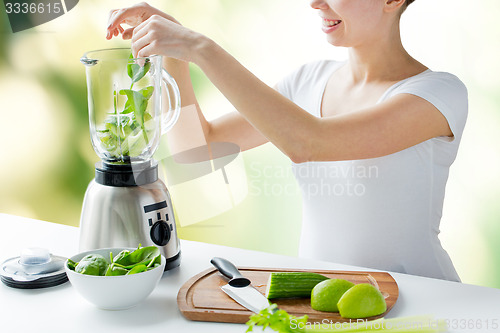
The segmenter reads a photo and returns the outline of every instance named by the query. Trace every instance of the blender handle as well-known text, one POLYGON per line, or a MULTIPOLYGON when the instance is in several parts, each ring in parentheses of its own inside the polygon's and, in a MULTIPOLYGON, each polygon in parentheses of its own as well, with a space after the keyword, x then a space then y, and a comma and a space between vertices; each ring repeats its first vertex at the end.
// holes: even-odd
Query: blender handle
POLYGON ((166 114, 173 114, 169 117, 165 116, 162 111, 162 116, 161 133, 162 135, 169 131, 175 124, 179 118, 181 106, 180 99, 180 94, 179 89, 177 84, 170 74, 164 69, 162 69, 162 78, 165 85, 165 92, 169 100, 169 109, 166 114), (173 97, 170 92, 169 86, 173 93, 173 97))

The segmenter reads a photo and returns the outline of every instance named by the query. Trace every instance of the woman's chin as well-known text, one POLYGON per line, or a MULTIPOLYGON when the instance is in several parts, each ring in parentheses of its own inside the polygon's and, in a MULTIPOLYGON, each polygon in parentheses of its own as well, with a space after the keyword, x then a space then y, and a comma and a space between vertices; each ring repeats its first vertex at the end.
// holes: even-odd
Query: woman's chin
POLYGON ((329 44, 336 47, 348 47, 348 45, 347 45, 341 41, 337 38, 332 38, 328 36, 326 36, 326 39, 329 44))

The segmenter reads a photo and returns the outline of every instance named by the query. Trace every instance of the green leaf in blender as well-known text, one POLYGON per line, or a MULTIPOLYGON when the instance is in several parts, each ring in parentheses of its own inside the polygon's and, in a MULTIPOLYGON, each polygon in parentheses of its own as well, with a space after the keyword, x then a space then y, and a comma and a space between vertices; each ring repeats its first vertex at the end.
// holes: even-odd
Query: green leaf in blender
MULTIPOLYGON (((147 108, 148 102, 152 95, 154 90, 154 86, 149 86, 137 91, 129 89, 123 89, 119 91, 119 94, 128 96, 125 105, 124 113, 133 113, 135 116, 135 120, 140 126, 143 131, 143 135, 146 145, 149 141, 148 136, 146 130, 144 126, 145 116, 145 112, 147 108)), ((142 149, 139 150, 142 151, 142 149)))
POLYGON ((138 134, 133 135, 129 135, 126 139, 126 141, 128 145, 128 151, 130 156, 139 156, 146 147, 147 143, 144 137, 144 131, 140 130, 138 134))
POLYGON ((117 115, 111 115, 105 119, 105 130, 109 131, 113 135, 116 137, 120 136, 120 139, 124 139, 133 132, 132 124, 134 123, 134 118, 133 114, 119 114, 117 115))
MULTIPOLYGON (((107 151, 112 157, 119 158, 126 156, 139 156, 146 148, 149 142, 149 137, 154 134, 155 124, 153 118, 147 111, 149 99, 153 96, 154 86, 147 86, 139 90, 133 90, 134 83, 138 82, 147 74, 151 67, 150 59, 146 59, 143 66, 130 62, 127 66, 127 74, 131 80, 131 84, 130 89, 123 89, 113 92, 113 99, 114 113, 111 113, 104 121, 104 130, 98 132, 98 137, 101 142, 101 147, 107 151), (118 94, 126 96, 126 100, 121 111, 118 110, 117 96, 118 94)), ((128 59, 133 59, 132 54, 128 59)))
POLYGON ((123 89, 119 91, 119 95, 126 95, 128 99, 125 105, 125 109, 126 113, 133 112, 137 121, 142 125, 144 120, 143 121, 144 113, 147 108, 148 100, 141 92, 128 89, 123 89))
POLYGON ((104 130, 106 131, 98 131, 97 135, 102 145, 108 152, 116 150, 117 146, 117 144, 116 135, 114 135, 108 130, 104 130))
MULTIPOLYGON (((137 82, 144 77, 151 67, 151 63, 149 59, 145 59, 144 65, 142 66, 138 64, 132 62, 127 65, 127 72, 128 76, 132 79, 131 87, 132 89, 133 84, 137 82)), ((129 59, 133 59, 133 55, 131 54, 130 53, 129 59)))
POLYGON ((119 91, 119 94, 127 96, 127 100, 125 104, 125 108, 122 113, 128 113, 133 112, 135 116, 137 121, 142 125, 144 121, 144 114, 147 108, 148 102, 152 95, 154 90, 154 86, 149 86, 137 91, 129 89, 123 89, 119 91))

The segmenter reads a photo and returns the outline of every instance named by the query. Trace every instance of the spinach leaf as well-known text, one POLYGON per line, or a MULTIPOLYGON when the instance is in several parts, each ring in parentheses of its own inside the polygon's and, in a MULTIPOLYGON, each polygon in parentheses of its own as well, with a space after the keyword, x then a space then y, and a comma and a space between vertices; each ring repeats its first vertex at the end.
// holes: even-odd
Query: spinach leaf
POLYGON ((120 252, 113 260, 113 264, 118 267, 126 269, 132 269, 136 266, 145 264, 146 268, 153 267, 157 264, 161 264, 161 257, 159 249, 155 246, 150 246, 148 247, 139 248, 131 252, 125 253, 125 251, 120 252))
MULTIPOLYGON (((149 59, 146 59, 144 65, 142 66, 138 64, 133 63, 129 63, 127 66, 127 72, 128 76, 132 79, 131 88, 132 88, 134 83, 135 83, 141 79, 146 75, 149 70, 151 66, 151 63, 149 59)), ((129 59, 133 59, 132 53, 131 55, 130 53, 129 59)))
POLYGON ((68 259, 67 264, 67 265, 69 269, 74 271, 75 269, 78 264, 78 263, 73 261, 70 259, 68 259))
POLYGON ((133 112, 138 123, 142 127, 144 123, 144 114, 147 108, 148 102, 152 95, 154 90, 154 86, 149 86, 137 91, 129 89, 123 89, 119 91, 120 95, 127 95, 127 100, 124 107, 125 107, 122 113, 129 113, 133 112))
POLYGON ((123 110, 118 111, 117 90, 113 90, 113 101, 114 113, 109 116, 105 121, 106 130, 108 130, 108 134, 99 136, 103 147, 111 156, 120 158, 131 155, 139 155, 149 143, 148 135, 144 123, 147 117, 152 117, 146 111, 148 106, 148 102, 153 93, 154 87, 149 86, 139 90, 133 90, 134 84, 144 78, 151 69, 151 60, 145 59, 142 65, 134 63, 132 54, 130 54, 126 70, 128 76, 131 80, 130 88, 119 90, 118 93, 127 97, 123 110), (141 130, 144 140, 135 141, 134 148, 130 143, 132 136, 136 136, 141 130), (121 117, 126 114, 129 117, 121 117))
POLYGON ((109 265, 107 270, 105 274, 105 276, 116 276, 125 275, 130 271, 113 263, 110 265, 109 265))
POLYGON ((131 260, 137 263, 141 263, 148 262, 148 263, 152 260, 156 259, 160 254, 159 249, 155 246, 147 246, 149 247, 145 247, 138 249, 131 253, 131 260))
POLYGON ((108 263, 102 255, 96 254, 89 254, 82 258, 75 268, 75 272, 88 275, 104 275, 104 274, 108 268, 108 263))
POLYGON ((127 275, 137 274, 138 273, 145 272, 147 270, 147 266, 143 264, 140 264, 133 267, 133 268, 128 271, 127 275))
POLYGON ((134 263, 130 262, 130 251, 126 250, 123 250, 115 256, 112 260, 113 263, 125 266, 133 264, 134 263))
POLYGON ((154 260, 153 260, 148 264, 147 268, 150 269, 154 268, 160 265, 161 265, 161 255, 157 255, 159 256, 156 256, 154 260))
POLYGON ((127 250, 120 251, 113 259, 113 252, 109 253, 111 264, 108 264, 102 255, 93 254, 87 255, 78 263, 75 262, 69 259, 67 264, 68 268, 78 273, 90 275, 111 276, 115 276, 135 274, 151 270, 161 265, 161 255, 159 249, 155 246, 150 246, 141 248, 141 244, 137 249, 131 252, 127 250))

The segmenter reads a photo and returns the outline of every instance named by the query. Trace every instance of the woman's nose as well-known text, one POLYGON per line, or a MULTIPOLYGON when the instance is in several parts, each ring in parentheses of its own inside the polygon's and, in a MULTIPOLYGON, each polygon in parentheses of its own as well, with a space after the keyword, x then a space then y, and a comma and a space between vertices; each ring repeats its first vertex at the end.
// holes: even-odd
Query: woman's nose
POLYGON ((328 8, 328 4, 324 1, 326 0, 310 0, 310 6, 314 9, 326 9, 328 8))

